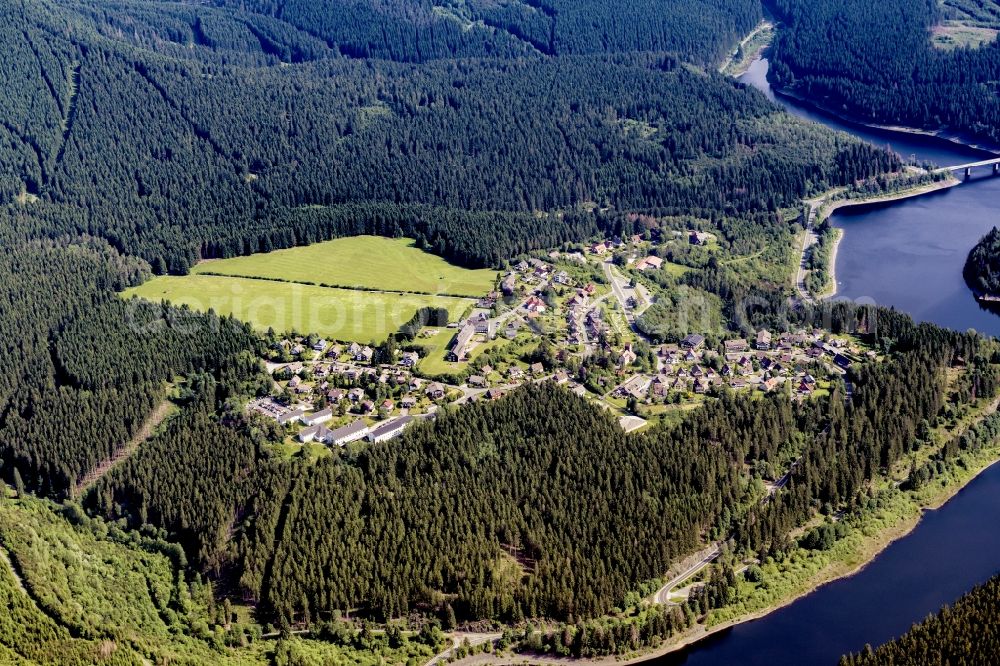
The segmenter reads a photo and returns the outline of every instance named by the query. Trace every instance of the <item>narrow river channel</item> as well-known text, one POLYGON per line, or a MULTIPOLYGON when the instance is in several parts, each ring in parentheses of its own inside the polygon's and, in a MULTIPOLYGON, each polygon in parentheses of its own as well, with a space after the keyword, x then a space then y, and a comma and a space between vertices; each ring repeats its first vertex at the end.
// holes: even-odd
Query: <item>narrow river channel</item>
MULTIPOLYGON (((993 465, 939 510, 927 513, 912 533, 894 543, 858 574, 834 582, 761 619, 716 634, 686 649, 651 661, 658 666, 836 664, 841 654, 891 639, 1000 570, 1000 465, 993 465)), ((960 330, 971 328, 1000 337, 1000 317, 981 309, 965 285, 960 273, 967 254, 979 238, 1000 221, 1000 180, 985 170, 970 181, 940 193, 895 203, 838 211, 832 221, 845 232, 837 260, 838 297, 866 299, 907 312, 914 317, 960 330)), ((779 95, 775 100, 793 114, 845 131, 871 142, 942 166, 966 163, 986 153, 934 138, 866 128, 804 107, 779 95)), ((775 98, 766 80, 767 60, 758 60, 740 80, 775 98)))

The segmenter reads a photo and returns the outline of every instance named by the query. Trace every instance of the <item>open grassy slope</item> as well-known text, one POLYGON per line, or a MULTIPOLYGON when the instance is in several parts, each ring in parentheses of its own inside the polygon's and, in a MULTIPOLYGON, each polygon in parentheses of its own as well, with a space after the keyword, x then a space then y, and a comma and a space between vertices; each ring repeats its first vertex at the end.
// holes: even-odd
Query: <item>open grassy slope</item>
POLYGON ((247 277, 259 277, 340 287, 479 297, 489 291, 495 283, 496 273, 490 270, 472 270, 452 265, 439 256, 417 249, 412 239, 400 238, 394 239, 371 236, 354 236, 305 246, 236 258, 203 262, 192 269, 195 274, 209 273, 247 277))
POLYGON ((452 319, 459 317, 465 309, 474 302, 470 299, 437 296, 388 293, 330 288, 276 281, 212 275, 190 275, 158 277, 123 293, 127 297, 134 295, 157 302, 165 299, 177 305, 186 305, 201 312, 210 308, 223 315, 232 315, 263 330, 271 327, 280 332, 294 330, 305 333, 314 333, 334 339, 367 343, 380 342, 410 319, 417 309, 426 306, 447 308, 452 319))

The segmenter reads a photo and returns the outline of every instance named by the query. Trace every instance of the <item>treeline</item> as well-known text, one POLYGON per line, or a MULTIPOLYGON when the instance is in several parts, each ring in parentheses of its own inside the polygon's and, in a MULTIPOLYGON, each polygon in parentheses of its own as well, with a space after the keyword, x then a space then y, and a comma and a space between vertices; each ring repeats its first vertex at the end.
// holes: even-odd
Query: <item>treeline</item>
MULTIPOLYGON (((437 60, 419 65, 338 57, 276 68, 196 49, 162 55, 126 41, 84 27, 69 41, 59 26, 80 17, 70 8, 28 3, 0 8, 12 55, 4 64, 11 84, 0 96, 5 123, 0 150, 0 196, 3 202, 20 201, 24 228, 36 236, 88 233, 102 236, 121 252, 145 257, 157 271, 185 272, 201 256, 223 256, 313 240, 317 235, 377 228, 389 219, 393 231, 422 233, 428 244, 467 264, 494 263, 512 253, 590 236, 599 222, 575 211, 582 206, 617 210, 654 209, 686 214, 736 216, 789 206, 807 193, 885 172, 899 166, 891 155, 823 129, 788 119, 759 95, 719 76, 694 73, 673 55, 628 54, 473 60, 437 60)), ((138 22, 154 20, 140 11, 138 22)))
POLYGON ((861 653, 842 656, 840 666, 940 666, 962 664, 993 664, 1000 660, 1000 577, 994 577, 957 600, 953 605, 942 608, 938 613, 915 625, 904 635, 874 649, 866 645, 861 653))
POLYGON ((984 236, 970 251, 963 268, 963 277, 970 288, 978 295, 1000 295, 1000 229, 995 227, 984 236))
POLYGON ((774 5, 783 24, 770 54, 774 79, 781 86, 829 109, 868 121, 953 132, 995 144, 1000 143, 1000 110, 995 83, 1000 76, 1000 43, 995 40, 978 48, 957 48, 948 52, 931 47, 930 28, 943 18, 936 0, 895 0, 873 3, 862 0, 776 0, 774 5))

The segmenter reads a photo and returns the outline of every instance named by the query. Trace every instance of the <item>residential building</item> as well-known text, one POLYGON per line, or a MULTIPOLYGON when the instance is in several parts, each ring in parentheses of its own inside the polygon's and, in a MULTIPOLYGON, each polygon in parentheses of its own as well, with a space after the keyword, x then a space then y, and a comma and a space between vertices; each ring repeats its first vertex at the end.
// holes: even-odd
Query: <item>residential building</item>
POLYGON ((321 424, 317 424, 302 429, 298 434, 298 438, 301 443, 309 443, 313 441, 325 441, 330 436, 331 431, 321 424))
POLYGON ((350 424, 332 431, 325 440, 332 445, 343 446, 349 443, 363 439, 369 433, 369 429, 363 420, 357 420, 350 424))
POLYGON ((702 348, 705 343, 705 337, 698 334, 689 334, 682 340, 681 345, 684 349, 689 350, 696 351, 702 348))
POLYGON ((332 419, 333 413, 331 408, 327 408, 308 415, 303 415, 300 419, 303 424, 307 426, 312 426, 324 423, 332 419))
POLYGON ((476 329, 474 324, 467 323, 460 328, 453 341, 448 353, 448 360, 454 362, 464 361, 467 357, 468 353, 468 348, 472 340, 476 333, 476 329))
POLYGON ((279 416, 277 418, 278 423, 283 425, 297 421, 305 413, 305 409, 296 409, 287 411, 279 416))
POLYGON ((406 427, 414 418, 410 416, 404 416, 381 424, 370 430, 367 434, 367 438, 373 443, 377 443, 389 440, 402 434, 406 427))

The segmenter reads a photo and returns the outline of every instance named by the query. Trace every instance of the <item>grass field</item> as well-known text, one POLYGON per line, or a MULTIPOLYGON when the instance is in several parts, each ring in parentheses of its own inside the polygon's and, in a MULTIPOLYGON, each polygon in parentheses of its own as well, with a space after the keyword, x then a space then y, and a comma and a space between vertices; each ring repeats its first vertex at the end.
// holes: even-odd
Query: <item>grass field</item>
POLYGON ((997 40, 998 30, 993 28, 964 25, 960 23, 950 23, 945 25, 935 27, 932 32, 933 36, 932 43, 936 48, 946 50, 969 47, 978 48, 997 40))
POLYGON ((312 245, 235 258, 202 262, 192 270, 196 274, 207 272, 235 276, 267 278, 327 285, 339 287, 479 297, 491 291, 497 274, 489 269, 471 270, 450 264, 441 257, 416 248, 413 240, 404 238, 394 239, 370 236, 357 236, 318 243, 312 245))
POLYGON ((327 288, 293 283, 209 275, 157 277, 122 294, 127 298, 134 295, 156 302, 167 300, 176 305, 186 305, 201 312, 210 308, 222 315, 232 315, 262 330, 272 327, 279 333, 293 330, 303 333, 314 333, 338 340, 365 343, 379 343, 411 318, 418 308, 426 306, 447 308, 452 319, 457 319, 474 302, 470 299, 435 296, 387 293, 327 288))

